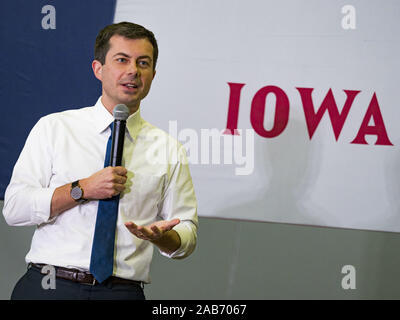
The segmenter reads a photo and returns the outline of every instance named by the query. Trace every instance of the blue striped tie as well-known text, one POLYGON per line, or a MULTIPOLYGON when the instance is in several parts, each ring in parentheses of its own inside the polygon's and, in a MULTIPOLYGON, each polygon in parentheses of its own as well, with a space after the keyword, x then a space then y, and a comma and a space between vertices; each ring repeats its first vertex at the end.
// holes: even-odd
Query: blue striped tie
MULTIPOLYGON (((92 248, 90 267, 90 271, 98 282, 101 283, 113 274, 114 250, 115 236, 116 224, 118 213, 119 199, 119 195, 118 195, 111 198, 99 200, 94 236, 92 248)), ((111 130, 111 134, 108 140, 104 167, 110 166, 113 122, 110 126, 111 130)))

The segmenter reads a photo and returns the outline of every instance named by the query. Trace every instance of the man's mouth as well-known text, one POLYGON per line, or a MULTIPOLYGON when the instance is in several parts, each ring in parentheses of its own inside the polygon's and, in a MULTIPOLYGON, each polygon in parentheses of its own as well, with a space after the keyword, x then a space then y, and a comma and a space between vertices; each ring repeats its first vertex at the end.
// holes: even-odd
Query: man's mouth
POLYGON ((138 88, 138 85, 134 83, 126 83, 121 85, 125 86, 125 87, 130 89, 137 88, 138 88))

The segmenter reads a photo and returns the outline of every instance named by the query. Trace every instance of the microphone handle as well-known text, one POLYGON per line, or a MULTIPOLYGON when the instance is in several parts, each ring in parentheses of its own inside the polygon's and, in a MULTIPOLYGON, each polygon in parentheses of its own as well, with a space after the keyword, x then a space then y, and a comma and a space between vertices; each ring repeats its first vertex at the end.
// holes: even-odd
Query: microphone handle
POLYGON ((114 167, 117 166, 121 166, 124 142, 126 123, 126 121, 122 120, 115 120, 114 123, 112 135, 111 157, 110 158, 110 166, 114 167))

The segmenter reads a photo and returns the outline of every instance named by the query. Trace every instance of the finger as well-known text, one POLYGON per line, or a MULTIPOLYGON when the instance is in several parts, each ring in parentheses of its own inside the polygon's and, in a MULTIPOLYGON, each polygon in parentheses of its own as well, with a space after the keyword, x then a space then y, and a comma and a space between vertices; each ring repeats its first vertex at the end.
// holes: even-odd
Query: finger
POLYGON ((139 238, 145 240, 150 240, 150 238, 141 232, 139 231, 138 231, 134 234, 139 238))
POLYGON ((125 184, 127 180, 127 176, 120 176, 119 175, 120 179, 119 183, 121 184, 125 184))
POLYGON ((118 195, 119 194, 125 190, 125 186, 122 184, 114 184, 113 188, 114 190, 114 195, 118 195))
POLYGON ((118 175, 122 176, 126 176, 128 171, 127 170, 127 169, 121 166, 116 166, 118 167, 113 167, 113 172, 117 174, 118 175))
POLYGON ((135 223, 131 222, 126 222, 125 225, 131 232, 136 232, 137 230, 137 225, 135 223))
POLYGON ((154 236, 154 234, 151 229, 148 229, 150 228, 140 226, 139 228, 138 226, 138 231, 145 237, 149 238, 153 238, 154 236))
POLYGON ((148 237, 143 234, 139 229, 139 228, 135 223, 131 222, 126 222, 125 225, 131 233, 135 235, 137 237, 144 240, 148 240, 148 237))
POLYGON ((132 221, 125 222, 125 225, 128 226, 129 225, 131 227, 135 227, 136 229, 137 226, 133 221, 132 221))
POLYGON ((166 223, 164 227, 167 228, 168 228, 168 230, 172 229, 175 226, 180 223, 180 219, 172 219, 174 220, 166 221, 166 223))
POLYGON ((128 179, 122 176, 118 176, 115 182, 115 183, 119 185, 123 185, 124 186, 127 180, 128 179))
POLYGON ((114 183, 121 184, 125 184, 126 180, 127 182, 127 178, 126 176, 122 176, 120 175, 114 174, 111 181, 114 183))
POLYGON ((153 225, 151 228, 151 229, 155 235, 157 237, 163 236, 162 235, 163 232, 155 225, 153 225))

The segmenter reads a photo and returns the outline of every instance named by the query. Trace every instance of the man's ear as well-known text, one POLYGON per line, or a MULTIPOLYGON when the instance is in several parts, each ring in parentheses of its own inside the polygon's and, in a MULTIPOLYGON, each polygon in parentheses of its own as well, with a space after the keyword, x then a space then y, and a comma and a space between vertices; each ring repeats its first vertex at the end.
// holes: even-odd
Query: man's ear
POLYGON ((152 80, 153 80, 156 74, 156 70, 153 71, 153 76, 152 80))
POLYGON ((102 81, 102 66, 101 62, 97 60, 93 60, 92 65, 92 69, 96 78, 101 81, 102 81))

